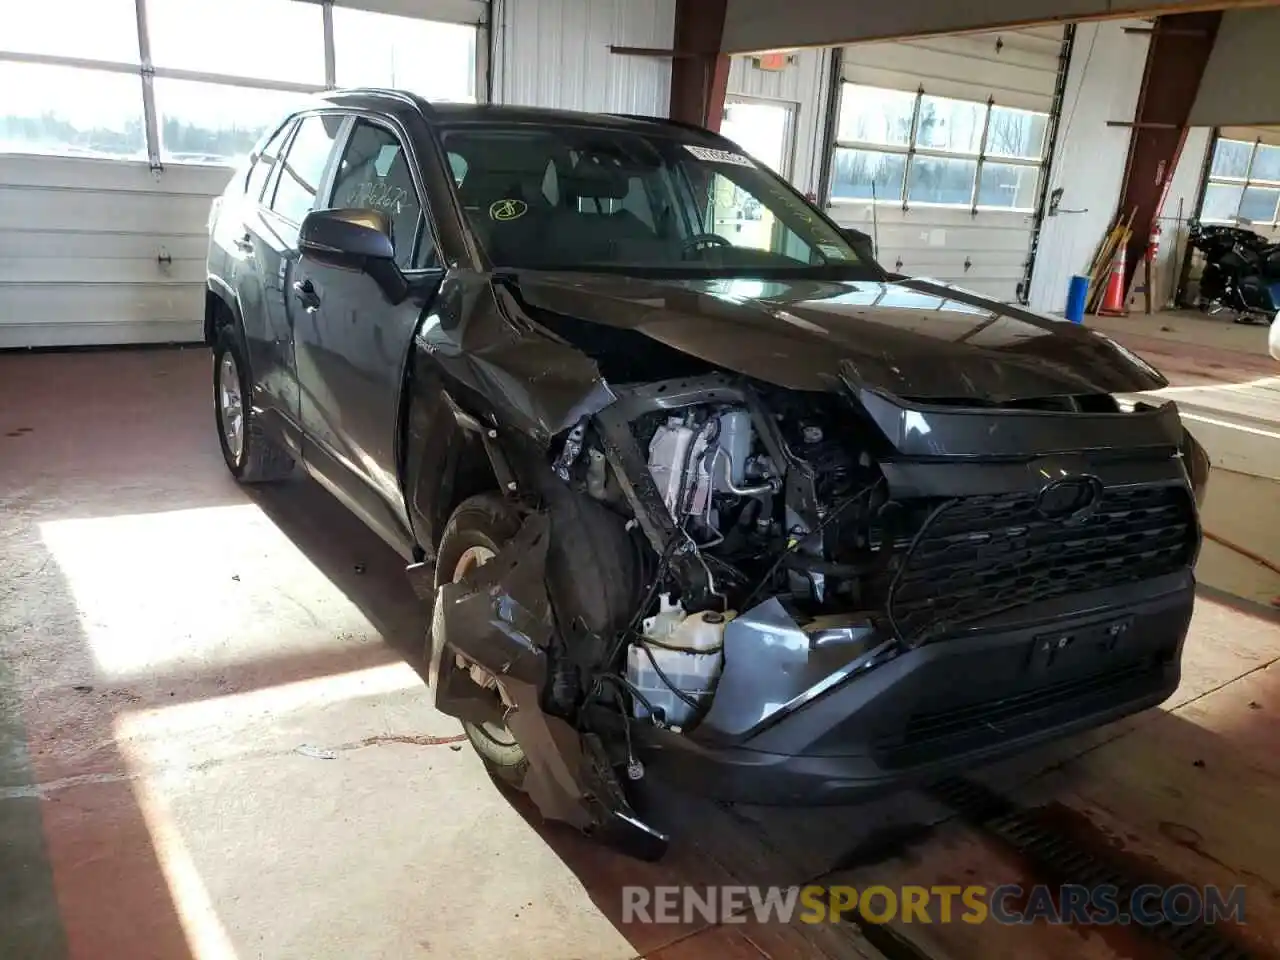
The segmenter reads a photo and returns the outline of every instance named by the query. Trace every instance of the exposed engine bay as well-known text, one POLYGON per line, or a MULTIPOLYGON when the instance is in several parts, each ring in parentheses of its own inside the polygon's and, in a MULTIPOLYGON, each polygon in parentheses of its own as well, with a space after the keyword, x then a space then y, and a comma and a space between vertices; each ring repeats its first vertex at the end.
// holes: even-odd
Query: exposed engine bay
POLYGON ((691 737, 701 743, 745 742, 822 693, 913 651, 1030 605, 1171 575, 1190 564, 1198 541, 1193 495, 1178 457, 1175 411, 1143 406, 1125 413, 1106 395, 1009 405, 1011 426, 1045 415, 1065 429, 1146 430, 1151 442, 1133 454, 1150 483, 1111 483, 1133 465, 1095 463, 1085 471, 1080 457, 992 458, 980 463, 955 456, 946 443, 992 415, 971 405, 912 408, 891 398, 791 390, 714 372, 705 376, 612 388, 616 399, 558 436, 547 451, 548 482, 596 504, 599 531, 618 526, 621 548, 634 550, 636 574, 625 624, 607 636, 593 635, 557 612, 540 583, 555 520, 534 512, 523 531, 528 541, 500 555, 473 584, 447 584, 436 599, 436 648, 453 647, 466 700, 495 703, 523 747, 580 737, 581 755, 569 768, 546 771, 527 788, 544 812, 587 829, 624 823, 631 842, 666 842, 631 814, 629 795, 646 775, 643 746, 655 737, 691 737), (451 601, 475 610, 451 624, 443 616, 451 601), (932 429, 935 456, 911 447, 932 429), (454 641, 464 628, 495 646, 454 641))

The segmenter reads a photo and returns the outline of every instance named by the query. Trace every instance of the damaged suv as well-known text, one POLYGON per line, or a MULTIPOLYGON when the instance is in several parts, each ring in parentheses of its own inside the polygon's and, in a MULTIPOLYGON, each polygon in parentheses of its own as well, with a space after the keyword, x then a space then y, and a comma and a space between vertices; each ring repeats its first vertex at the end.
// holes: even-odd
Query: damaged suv
POLYGON ((1152 706, 1174 691, 1192 606, 1207 460, 1172 406, 1132 397, 1167 383, 1147 364, 1108 338, 934 281, 891 279, 860 242, 723 137, 668 121, 505 107, 434 105, 395 91, 344 91, 320 98, 270 132, 212 209, 206 335, 213 348, 217 430, 229 470, 244 483, 283 478, 297 462, 405 557, 411 582, 433 611, 425 648, 434 705, 459 720, 496 779, 527 792, 543 813, 652 857, 663 850, 667 828, 647 821, 636 800, 650 777, 730 800, 793 804, 831 802, 945 774, 1152 706))

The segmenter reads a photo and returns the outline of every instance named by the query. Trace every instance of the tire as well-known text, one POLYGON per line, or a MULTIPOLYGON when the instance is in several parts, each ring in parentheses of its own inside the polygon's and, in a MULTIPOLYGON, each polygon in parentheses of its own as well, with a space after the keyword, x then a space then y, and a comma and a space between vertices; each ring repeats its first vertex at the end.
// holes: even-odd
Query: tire
POLYGON ((263 431, 250 401, 252 394, 248 366, 241 339, 237 336, 233 327, 224 326, 216 337, 213 354, 213 391, 215 424, 224 460, 229 470, 238 482, 246 484, 262 483, 284 479, 292 473, 295 462, 263 431), (224 397, 224 386, 231 387, 231 377, 240 399, 239 449, 237 450, 227 428, 231 418, 224 397))
MULTIPOLYGON (((452 580, 459 563, 469 549, 479 547, 497 553, 519 530, 521 518, 512 505, 496 492, 472 496, 457 507, 450 518, 442 535, 436 559, 435 580, 437 587, 452 580)), ((466 736, 492 776, 502 784, 521 791, 529 764, 522 747, 512 739, 508 740, 501 735, 511 736, 504 730, 495 732, 464 720, 463 725, 466 736)))

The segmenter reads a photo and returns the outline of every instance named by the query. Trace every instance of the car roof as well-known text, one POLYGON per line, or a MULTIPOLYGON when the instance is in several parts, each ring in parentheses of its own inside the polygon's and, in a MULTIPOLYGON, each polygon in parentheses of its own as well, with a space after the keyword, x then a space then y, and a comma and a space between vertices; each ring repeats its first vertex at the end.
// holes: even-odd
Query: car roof
POLYGON ((719 145, 727 142, 721 136, 698 126, 656 117, 622 114, 593 113, 527 106, 430 101, 407 91, 377 88, 354 88, 329 91, 319 96, 319 100, 339 106, 396 113, 413 112, 434 123, 464 123, 475 122, 543 125, 566 125, 587 126, 663 136, 677 136, 683 140, 719 145))

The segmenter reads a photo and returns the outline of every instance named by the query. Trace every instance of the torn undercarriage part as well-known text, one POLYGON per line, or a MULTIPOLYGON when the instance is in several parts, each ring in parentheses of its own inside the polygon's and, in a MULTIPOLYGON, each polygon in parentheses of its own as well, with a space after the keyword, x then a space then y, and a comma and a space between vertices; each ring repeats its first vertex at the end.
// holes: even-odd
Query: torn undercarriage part
POLYGON ((655 860, 665 852, 667 837, 643 823, 630 806, 599 739, 574 728, 566 720, 543 712, 541 698, 547 683, 548 653, 555 627, 545 582, 551 519, 546 512, 532 512, 511 541, 494 558, 459 581, 441 585, 435 597, 429 655, 429 679, 437 710, 471 723, 495 721, 505 724, 525 753, 529 766, 523 786, 543 815, 600 836, 631 855, 655 860), (476 683, 471 672, 456 665, 456 655, 481 667, 492 678, 495 689, 476 683))

